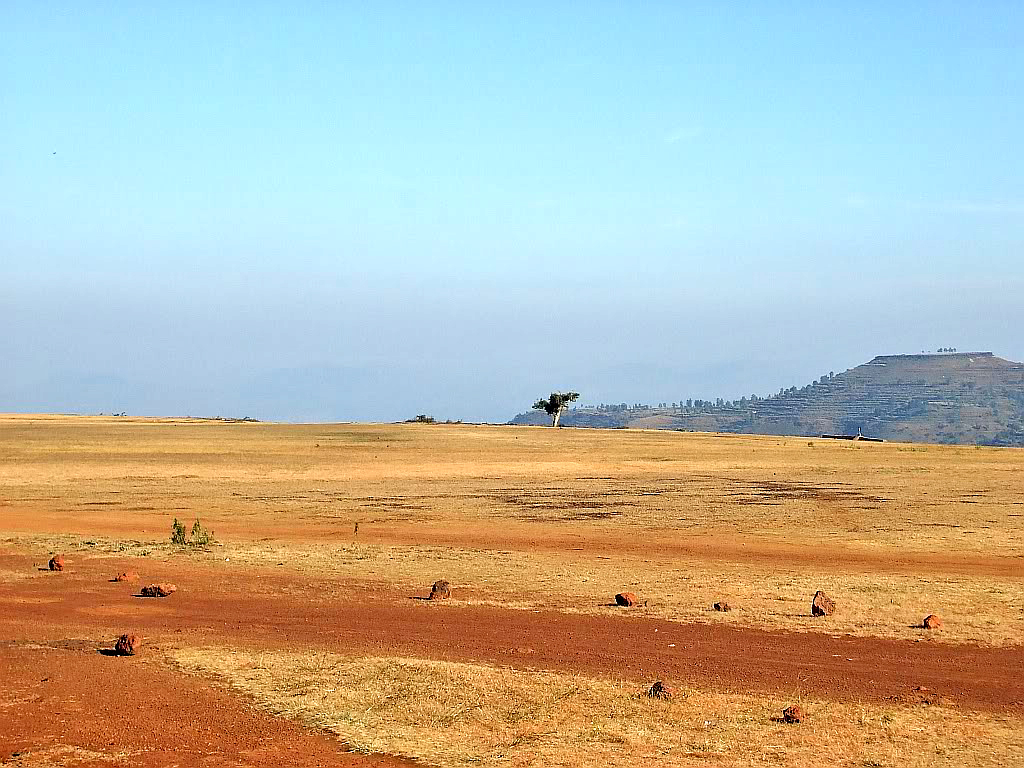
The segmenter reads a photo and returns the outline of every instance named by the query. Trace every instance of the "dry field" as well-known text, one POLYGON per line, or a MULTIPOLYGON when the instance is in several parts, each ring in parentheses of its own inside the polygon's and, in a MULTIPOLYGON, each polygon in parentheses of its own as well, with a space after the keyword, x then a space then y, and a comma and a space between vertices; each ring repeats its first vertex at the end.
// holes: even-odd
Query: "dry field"
MULTIPOLYGON (((276 735, 274 744, 289 743, 288 765, 324 764, 323 747, 335 736, 359 751, 414 756, 431 765, 628 765, 654 759, 665 765, 1024 765, 1024 450, 673 433, 445 425, 281 425, 88 417, 2 416, 0 420, 0 674, 0 760, 15 764, 274 765, 283 759, 266 745, 236 743, 230 717, 263 717, 261 730, 301 728, 276 735), (75 681, 99 663, 109 688, 175 719, 193 758, 167 757, 160 734, 110 739, 109 712, 75 681), (106 578, 123 569, 180 585, 165 601, 138 600, 106 578), (215 531, 216 546, 183 550, 168 541, 174 518, 215 531), (146 636, 143 656, 113 660, 95 652, 129 629, 146 636), (51 664, 68 670, 66 693, 48 698, 35 676, 51 664), (830 593, 839 607, 827 620, 810 617, 810 599, 818 588, 830 593), (419 600, 439 577, 452 581, 454 596, 440 606, 419 600), (670 703, 639 696, 658 677, 681 689, 670 703), (217 715, 201 726, 187 710, 204 696, 218 697, 217 715), (800 702, 810 714, 800 726, 773 722, 785 704, 800 702), (618 609, 611 598, 623 589, 638 593, 646 606, 618 609), (59 551, 70 565, 61 575, 37 570, 59 551), (944 630, 927 633, 919 624, 929 612, 943 616, 944 630), (734 606, 728 614, 711 610, 722 599, 734 606), (159 680, 140 690, 141 673, 159 680)), ((329 759, 352 766, 373 758, 350 753, 329 759)))

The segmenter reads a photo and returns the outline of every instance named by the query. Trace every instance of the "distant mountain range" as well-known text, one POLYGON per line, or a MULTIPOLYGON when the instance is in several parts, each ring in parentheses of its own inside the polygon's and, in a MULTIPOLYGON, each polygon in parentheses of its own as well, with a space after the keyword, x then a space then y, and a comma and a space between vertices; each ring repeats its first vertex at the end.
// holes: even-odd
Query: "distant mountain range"
MULTIPOLYGON (((806 436, 856 434, 896 441, 1000 445, 1024 445, 1024 364, 999 358, 989 352, 881 356, 842 373, 827 375, 804 387, 784 390, 775 395, 730 401, 673 403, 656 406, 623 404, 573 408, 561 420, 564 426, 619 428, 652 428, 697 431, 806 436)), ((512 424, 547 424, 550 418, 537 411, 516 415, 512 424)))

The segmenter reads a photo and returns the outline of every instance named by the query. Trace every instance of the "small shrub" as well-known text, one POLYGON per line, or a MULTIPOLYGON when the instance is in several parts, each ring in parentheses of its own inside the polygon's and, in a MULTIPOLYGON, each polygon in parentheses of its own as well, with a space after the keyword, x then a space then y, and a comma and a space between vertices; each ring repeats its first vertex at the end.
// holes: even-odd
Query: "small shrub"
POLYGON ((184 547, 188 546, 197 547, 205 547, 215 543, 213 532, 206 529, 202 526, 198 518, 194 522, 190 534, 186 534, 185 526, 175 518, 172 527, 171 541, 175 546, 184 547))
POLYGON ((195 547, 208 546, 214 542, 213 532, 203 528, 198 518, 195 521, 191 531, 190 544, 195 547))
POLYGON ((172 524, 172 528, 171 541, 174 545, 183 547, 188 544, 188 540, 184 524, 180 523, 176 517, 172 524))

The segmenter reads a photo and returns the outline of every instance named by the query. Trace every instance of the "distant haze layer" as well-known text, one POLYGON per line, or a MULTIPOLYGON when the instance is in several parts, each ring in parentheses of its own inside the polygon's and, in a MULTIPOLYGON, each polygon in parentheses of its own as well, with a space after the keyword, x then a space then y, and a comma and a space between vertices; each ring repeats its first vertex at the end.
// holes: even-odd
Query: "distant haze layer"
POLYGON ((8 294, 3 306, 5 375, 0 381, 0 411, 127 412, 138 415, 246 416, 277 421, 398 420, 425 413, 442 418, 502 422, 556 388, 581 391, 581 403, 660 402, 765 395, 850 367, 881 352, 922 351, 926 340, 975 339, 1009 358, 1024 357, 1017 334, 1002 319, 1021 312, 1018 306, 983 301, 981 292, 952 300, 940 311, 940 297, 911 289, 884 299, 834 302, 821 295, 807 296, 798 304, 777 303, 769 296, 748 296, 732 305, 720 305, 697 296, 674 302, 669 295, 683 292, 652 283, 642 292, 601 295, 566 278, 543 300, 531 296, 529 286, 433 282, 410 298, 409 287, 324 285, 296 290, 282 277, 278 289, 198 286, 191 294, 117 292, 115 299, 95 301, 88 287, 52 312, 43 310, 45 296, 8 294), (913 325, 900 320, 908 313, 918 318, 913 325), (970 334, 962 318, 973 318, 970 334))
POLYGON ((557 388, 581 392, 580 403, 657 402, 769 394, 882 355, 957 346, 1024 360, 1024 151, 1023 4, 687 4, 347 4, 95 4, 0 3, 0 410, 239 416, 283 420, 398 420, 424 413, 440 419, 504 421, 557 388))

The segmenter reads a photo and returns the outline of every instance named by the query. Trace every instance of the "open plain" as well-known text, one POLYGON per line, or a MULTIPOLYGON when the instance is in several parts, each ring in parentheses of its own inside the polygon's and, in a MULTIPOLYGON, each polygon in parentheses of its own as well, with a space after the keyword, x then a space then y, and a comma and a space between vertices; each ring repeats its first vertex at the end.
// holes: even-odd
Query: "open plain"
POLYGON ((654 759, 661 765, 897 766, 1024 765, 1024 450, 665 432, 458 425, 302 425, 35 415, 0 415, 0 765, 400 765, 630 765, 654 759), (180 547, 169 540, 174 519, 214 532, 212 545, 180 547), (142 636, 138 654, 117 658, 110 650, 122 632, 142 636), (810 602, 818 589, 835 599, 835 614, 814 618, 810 602), (139 598, 141 585, 173 582, 178 590, 166 598, 139 598), (644 695, 657 679, 676 689, 666 701, 644 695), (782 709, 796 703, 807 713, 800 724, 783 723, 782 709), (451 598, 428 601, 431 583, 450 581, 451 598), (619 608, 613 597, 624 590, 640 596, 638 606, 619 608), (942 617, 940 631, 921 626, 930 613, 942 617), (66 559, 63 572, 47 569, 57 553, 66 559))

